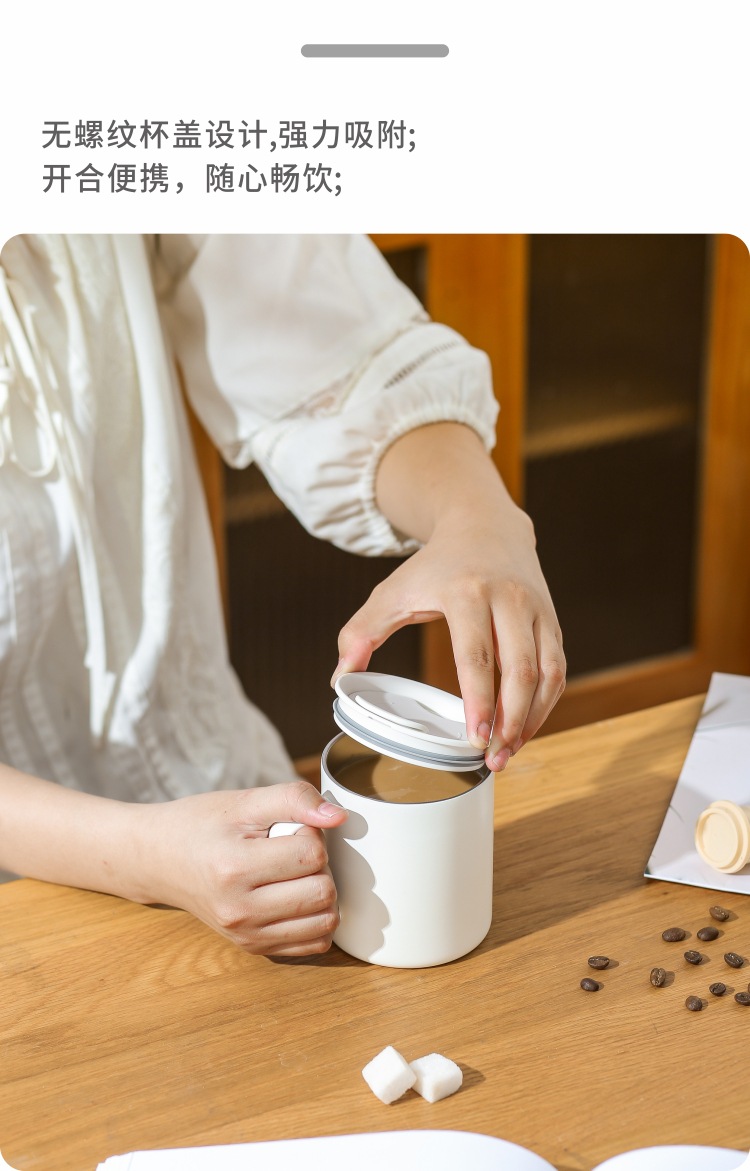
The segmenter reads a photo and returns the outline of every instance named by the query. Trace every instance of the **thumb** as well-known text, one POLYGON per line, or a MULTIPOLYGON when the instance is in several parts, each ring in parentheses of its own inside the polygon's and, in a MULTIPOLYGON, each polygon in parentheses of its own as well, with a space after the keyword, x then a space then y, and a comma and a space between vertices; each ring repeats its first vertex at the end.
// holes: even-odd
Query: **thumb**
POLYGON ((291 783, 271 786, 252 792, 256 799, 253 820, 267 829, 272 825, 282 822, 293 822, 324 829, 342 824, 349 815, 345 809, 324 799, 315 787, 306 781, 301 780, 291 783))
POLYGON ((364 625, 362 625, 360 615, 364 615, 364 610, 358 613, 340 632, 338 642, 339 658, 331 680, 331 687, 335 686, 337 679, 345 673, 366 670, 373 652, 380 643, 367 634, 364 625))
POLYGON ((338 639, 339 659, 331 681, 332 687, 340 676, 346 672, 367 670, 372 654, 395 632, 416 619, 401 607, 392 587, 391 579, 389 578, 377 586, 363 606, 356 612, 340 631, 338 639))

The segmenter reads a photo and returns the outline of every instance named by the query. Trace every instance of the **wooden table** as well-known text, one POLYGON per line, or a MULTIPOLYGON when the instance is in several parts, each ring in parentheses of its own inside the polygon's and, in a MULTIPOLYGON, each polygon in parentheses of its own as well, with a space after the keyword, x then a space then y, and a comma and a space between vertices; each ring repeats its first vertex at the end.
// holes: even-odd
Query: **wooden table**
POLYGON ((534 1149, 562 1171, 588 1171, 607 1156, 636 1146, 680 1142, 750 1148, 747 1072, 750 1055, 750 1008, 707 996, 708 983, 721 978, 734 990, 747 988, 750 966, 734 973, 722 960, 726 949, 750 956, 750 906, 740 897, 645 880, 642 876, 702 705, 698 697, 541 739, 527 746, 496 783, 496 881, 494 926, 483 946, 459 962, 428 970, 387 970, 355 961, 337 950, 315 960, 274 961, 246 955, 182 912, 134 906, 113 898, 24 880, 0 889, 0 1150, 13 1167, 46 1171, 90 1171, 108 1155, 134 1149, 232 1142, 386 1129, 451 1128, 491 1133, 534 1149), (412 1093, 388 1108, 374 1098, 359 1074, 366 1062, 389 1042, 409 1059, 438 1050, 463 1065, 465 1087, 456 1095, 432 1106, 412 1093), (681 957, 717 900, 736 913, 717 942, 701 945, 710 962, 693 969, 681 957), (614 958, 598 993, 585 993, 579 985, 591 953, 614 958), (662 943, 661 931, 680 924, 693 934, 685 945, 662 943), (664 988, 651 987, 648 972, 657 964, 674 973, 664 988), (711 1002, 698 1014, 683 1007, 690 992, 711 1002))

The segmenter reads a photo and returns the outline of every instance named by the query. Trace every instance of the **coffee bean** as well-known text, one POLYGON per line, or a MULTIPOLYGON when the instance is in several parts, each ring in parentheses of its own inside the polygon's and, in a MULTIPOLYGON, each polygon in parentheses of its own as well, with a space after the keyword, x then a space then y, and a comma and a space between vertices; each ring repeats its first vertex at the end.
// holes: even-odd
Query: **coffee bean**
POLYGON ((714 920, 719 921, 725 921, 730 917, 730 912, 719 906, 713 906, 709 909, 709 913, 714 920))
POLYGON ((744 959, 736 953, 730 952, 724 955, 725 962, 732 968, 738 968, 742 967, 744 963, 744 959))
POLYGON ((709 992, 713 995, 718 997, 722 996, 726 993, 727 989, 726 985, 721 982, 711 983, 709 987, 709 992))
POLYGON ((602 970, 607 968, 610 962, 609 957, 603 956, 590 956, 587 962, 589 967, 593 969, 602 970))
POLYGON ((719 936, 719 932, 717 928, 710 926, 702 928, 697 932, 697 938, 702 941, 710 941, 714 940, 719 936))
POLYGON ((685 1002, 685 1005, 688 1010, 696 1012, 702 1010, 703 1006, 701 998, 694 996, 688 996, 685 1002))
POLYGON ((693 965, 697 965, 701 963, 703 958, 702 954, 700 952, 693 950, 689 950, 684 953, 684 957, 687 962, 693 965))
POLYGON ((667 942, 676 942, 684 940, 687 935, 686 931, 678 927, 673 927, 663 931, 662 936, 663 940, 667 942))
POLYGON ((597 981, 590 978, 585 978, 581 980, 580 985, 583 990, 592 992, 599 990, 600 986, 597 981))
POLYGON ((650 983, 655 987, 659 987, 663 986, 666 980, 667 974, 666 970, 660 967, 654 967, 650 973, 650 983))
POLYGON ((740 1004, 744 1006, 750 1006, 750 992, 737 992, 734 998, 740 1004))

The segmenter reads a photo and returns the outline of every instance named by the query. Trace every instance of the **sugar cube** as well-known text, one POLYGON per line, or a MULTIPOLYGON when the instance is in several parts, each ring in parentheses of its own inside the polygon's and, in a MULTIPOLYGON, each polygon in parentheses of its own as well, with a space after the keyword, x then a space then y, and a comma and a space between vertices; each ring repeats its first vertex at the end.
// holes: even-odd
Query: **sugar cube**
POLYGON ((390 1104, 403 1095, 415 1082, 417 1075, 399 1052, 392 1046, 387 1046, 363 1068, 362 1075, 374 1094, 385 1104, 390 1104))
POLYGON ((461 1069, 455 1062, 437 1053, 431 1053, 410 1063, 410 1067, 415 1076, 413 1087, 423 1098, 432 1103, 452 1094, 461 1087, 463 1078, 461 1069))

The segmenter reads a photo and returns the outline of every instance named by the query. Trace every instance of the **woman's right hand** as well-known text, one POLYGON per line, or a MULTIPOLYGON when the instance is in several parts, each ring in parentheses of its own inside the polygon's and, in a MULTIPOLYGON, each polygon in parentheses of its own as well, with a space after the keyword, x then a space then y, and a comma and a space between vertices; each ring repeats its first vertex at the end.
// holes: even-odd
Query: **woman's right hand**
POLYGON ((142 806, 143 815, 148 818, 150 899, 185 909, 249 953, 273 956, 299 956, 327 952, 339 920, 336 891, 327 862, 327 853, 322 829, 340 825, 347 817, 346 811, 323 800, 313 785, 301 781, 256 789, 224 791, 193 795, 155 806, 142 806), (290 836, 267 837, 270 827, 279 822, 301 822, 302 827, 290 836))

